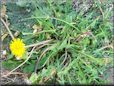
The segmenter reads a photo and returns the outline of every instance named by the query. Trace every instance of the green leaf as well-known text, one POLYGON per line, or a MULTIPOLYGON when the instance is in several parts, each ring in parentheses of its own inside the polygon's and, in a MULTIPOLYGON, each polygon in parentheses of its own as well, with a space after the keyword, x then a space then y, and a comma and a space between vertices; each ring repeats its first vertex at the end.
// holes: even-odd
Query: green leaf
POLYGON ((38 75, 36 73, 32 73, 29 79, 31 82, 31 83, 35 83, 37 81, 38 77, 38 75))
POLYGON ((26 65, 22 68, 23 72, 28 73, 30 73, 34 71, 34 66, 36 65, 32 64, 28 64, 30 65, 26 65))
POLYGON ((11 70, 17 67, 20 63, 19 61, 9 60, 5 61, 3 61, 2 64, 3 67, 7 69, 11 70))

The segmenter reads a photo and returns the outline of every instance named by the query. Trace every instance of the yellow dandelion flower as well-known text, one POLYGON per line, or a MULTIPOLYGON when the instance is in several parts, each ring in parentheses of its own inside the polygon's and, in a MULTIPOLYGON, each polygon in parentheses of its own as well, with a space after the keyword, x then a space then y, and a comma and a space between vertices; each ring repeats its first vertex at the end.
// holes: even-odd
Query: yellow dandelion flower
POLYGON ((13 55, 14 55, 18 58, 16 59, 21 59, 23 55, 25 52, 25 45, 21 39, 17 38, 18 39, 13 39, 15 40, 11 41, 10 45, 10 49, 13 55))

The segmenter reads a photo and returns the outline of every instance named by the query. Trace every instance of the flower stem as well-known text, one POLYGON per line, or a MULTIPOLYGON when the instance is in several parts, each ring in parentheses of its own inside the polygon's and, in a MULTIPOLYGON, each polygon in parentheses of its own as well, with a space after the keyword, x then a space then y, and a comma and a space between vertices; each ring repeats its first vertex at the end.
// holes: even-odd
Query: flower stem
POLYGON ((43 42, 36 43, 29 45, 25 46, 25 48, 28 48, 40 45, 45 44, 53 40, 47 40, 45 41, 41 41, 43 42))
POLYGON ((1 19, 1 20, 4 25, 8 31, 10 36, 11 36, 12 39, 14 39, 14 37, 8 26, 2 18, 1 19))

